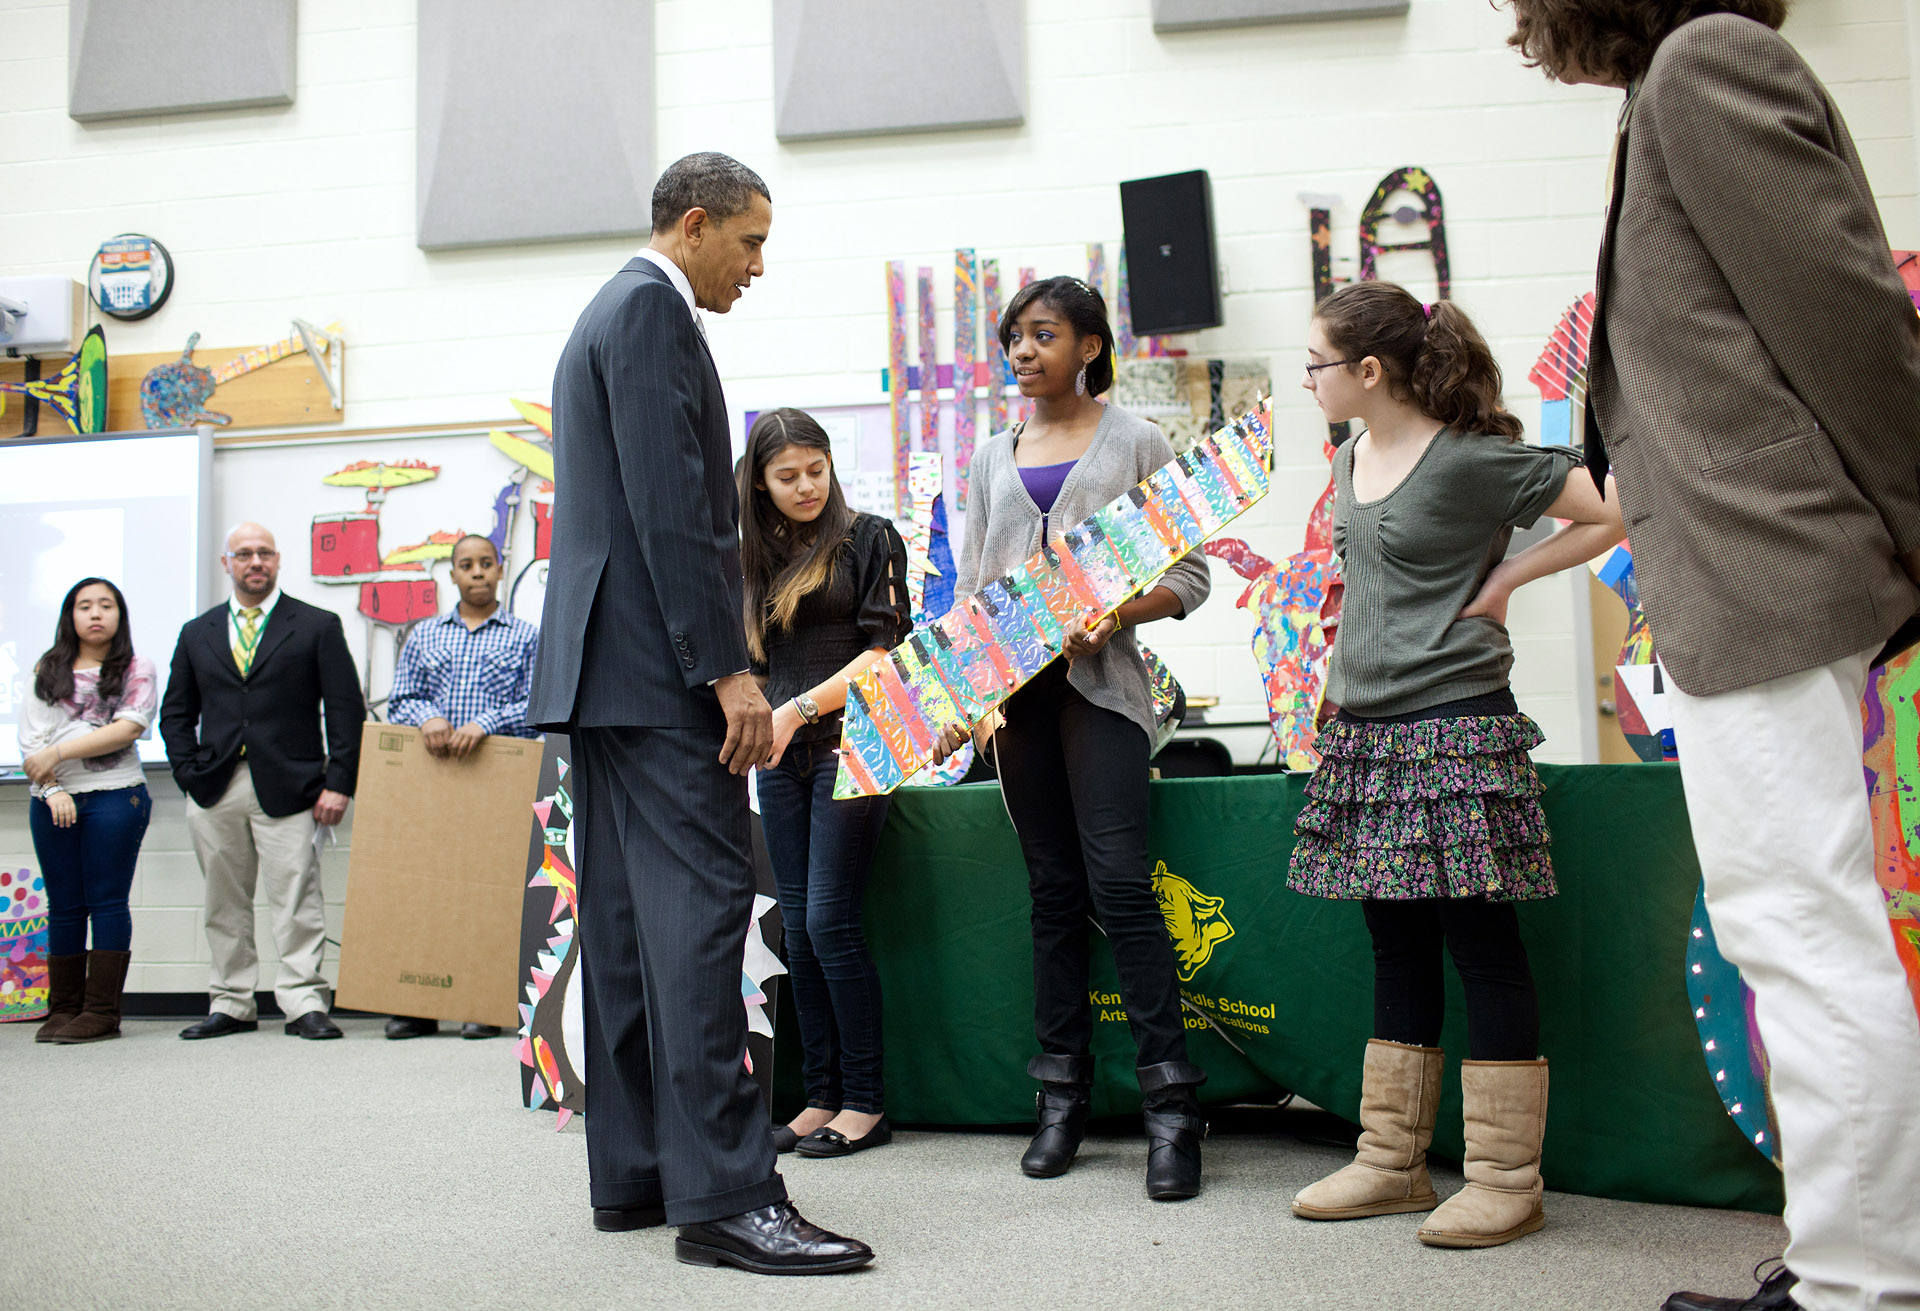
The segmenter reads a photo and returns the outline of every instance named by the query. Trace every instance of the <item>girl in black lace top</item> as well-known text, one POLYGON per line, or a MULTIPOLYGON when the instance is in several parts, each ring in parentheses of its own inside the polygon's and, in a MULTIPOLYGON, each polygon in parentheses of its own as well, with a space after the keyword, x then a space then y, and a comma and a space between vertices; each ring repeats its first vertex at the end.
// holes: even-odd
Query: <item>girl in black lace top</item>
POLYGON ((806 1110, 773 1132, 777 1150, 837 1157, 891 1140, 883 1108, 880 984, 862 929, 863 890, 890 801, 885 797, 833 800, 841 717, 849 679, 903 639, 909 627, 904 544, 888 519, 851 512, 833 470, 829 438, 817 422, 800 410, 784 409, 763 413, 751 428, 740 475, 747 643, 773 713, 774 743, 769 765, 757 771, 757 796, 781 910, 808 1096, 806 1110))

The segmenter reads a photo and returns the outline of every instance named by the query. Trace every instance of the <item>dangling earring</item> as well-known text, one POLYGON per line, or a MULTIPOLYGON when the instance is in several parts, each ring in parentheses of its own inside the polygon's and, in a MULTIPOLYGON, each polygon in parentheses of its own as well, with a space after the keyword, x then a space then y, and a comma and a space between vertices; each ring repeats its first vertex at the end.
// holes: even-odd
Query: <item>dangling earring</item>
POLYGON ((1086 395, 1087 366, 1083 365, 1076 377, 1076 383, 1075 387, 1076 395, 1086 395))

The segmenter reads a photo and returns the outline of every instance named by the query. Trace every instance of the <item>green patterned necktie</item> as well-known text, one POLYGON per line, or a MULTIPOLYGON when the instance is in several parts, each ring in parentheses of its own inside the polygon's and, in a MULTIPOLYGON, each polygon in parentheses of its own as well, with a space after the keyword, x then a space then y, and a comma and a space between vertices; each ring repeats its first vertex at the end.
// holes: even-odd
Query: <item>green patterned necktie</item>
POLYGON ((258 645, 262 611, 258 606, 242 609, 238 640, 232 649, 236 665, 243 678, 249 674, 258 645))

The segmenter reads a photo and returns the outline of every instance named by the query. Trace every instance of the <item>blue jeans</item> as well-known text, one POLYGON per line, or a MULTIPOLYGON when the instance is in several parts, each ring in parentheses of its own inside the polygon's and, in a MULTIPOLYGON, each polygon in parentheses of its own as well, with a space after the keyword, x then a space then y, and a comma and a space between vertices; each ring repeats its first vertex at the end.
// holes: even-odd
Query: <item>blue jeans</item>
POLYGON ((765 840, 782 914, 788 967, 802 1043, 804 1076, 809 1107, 879 1113, 883 1108, 880 981, 864 934, 862 915, 867 877, 890 804, 887 796, 837 801, 831 797, 838 764, 833 740, 792 743, 777 768, 758 771, 757 788, 765 840))
POLYGON ((49 898, 49 956, 77 955, 87 949, 87 926, 91 917, 94 950, 130 950, 131 930, 129 895, 139 851, 151 814, 151 799, 144 783, 132 787, 70 794, 78 813, 73 825, 56 827, 47 801, 36 797, 30 804, 30 830, 49 898))

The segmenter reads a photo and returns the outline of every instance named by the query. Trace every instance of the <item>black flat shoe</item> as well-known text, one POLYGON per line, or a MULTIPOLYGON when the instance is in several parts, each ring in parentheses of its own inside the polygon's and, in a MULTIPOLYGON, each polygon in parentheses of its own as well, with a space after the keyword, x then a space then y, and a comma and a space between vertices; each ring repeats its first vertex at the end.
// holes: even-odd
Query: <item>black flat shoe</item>
POLYGON ((595 1207, 592 1212, 593 1224, 596 1230, 607 1232, 626 1232, 658 1227, 665 1223, 664 1208, 652 1206, 640 1206, 627 1208, 595 1207))
POLYGON ((891 1126, 883 1114, 873 1128, 860 1138, 852 1139, 833 1129, 824 1127, 799 1140, 795 1149, 799 1155, 812 1158, 840 1157, 890 1143, 892 1139, 891 1126))
POLYGON ((1783 1266, 1762 1282, 1758 1291, 1748 1298, 1728 1298, 1691 1292, 1681 1292, 1671 1295, 1663 1305, 1663 1311, 1799 1311, 1801 1305, 1790 1295, 1798 1277, 1783 1266))
POLYGON ((793 1152, 801 1138, 788 1124, 774 1125, 770 1130, 770 1138, 776 1154, 787 1154, 793 1152))
POLYGON ((467 1022, 462 1025, 461 1034, 462 1039, 491 1039, 499 1036, 501 1032, 501 1026, 472 1022, 467 1022))
POLYGON ((258 1020, 240 1020, 221 1012, 212 1012, 207 1018, 181 1030, 179 1036, 184 1039, 195 1040, 225 1036, 236 1033, 258 1031, 258 1020))
POLYGON ((720 1220, 680 1226, 675 1246, 676 1257, 684 1263, 707 1266, 729 1265, 755 1273, 775 1275, 829 1274, 856 1269, 873 1261, 873 1251, 862 1242, 833 1234, 805 1220, 790 1201, 783 1201, 720 1220))
POLYGON ((387 1020, 384 1027, 384 1034, 387 1039, 402 1040, 434 1035, 438 1032, 438 1021, 433 1019, 395 1015, 387 1020))
POLYGON ((286 1034, 310 1040, 339 1039, 343 1036, 342 1032, 322 1011, 310 1011, 285 1024, 283 1030, 286 1034))

